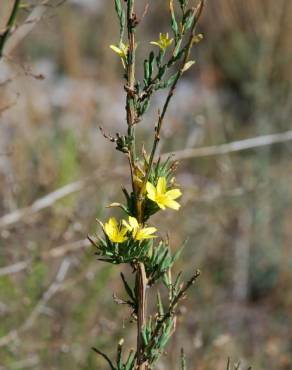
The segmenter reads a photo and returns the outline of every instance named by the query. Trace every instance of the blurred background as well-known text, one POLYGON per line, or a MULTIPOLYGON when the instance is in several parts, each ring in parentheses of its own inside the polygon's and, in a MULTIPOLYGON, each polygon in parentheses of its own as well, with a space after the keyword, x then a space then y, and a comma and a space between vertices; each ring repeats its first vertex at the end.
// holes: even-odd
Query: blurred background
MULTIPOLYGON (((112 293, 123 294, 119 274, 123 267, 112 267, 96 261, 93 250, 85 239, 87 234, 97 232, 95 218, 106 219, 110 213, 104 206, 122 199, 120 185, 128 181, 125 158, 99 133, 99 125, 112 134, 125 131, 124 97, 121 62, 108 46, 118 42, 118 26, 112 0, 69 0, 61 6, 48 8, 41 21, 16 49, 0 72, 0 369, 68 369, 75 370, 106 369, 105 365, 89 348, 96 346, 111 354, 122 336, 130 346, 134 343, 135 324, 129 322, 127 309, 113 303, 112 293)), ((165 235, 169 233, 174 251, 188 236, 189 240, 177 270, 184 270, 186 278, 197 267, 203 274, 184 302, 177 333, 169 346, 169 355, 162 359, 159 369, 176 369, 181 346, 185 348, 190 370, 225 369, 228 357, 254 369, 292 370, 292 251, 292 201, 291 140, 292 48, 292 0, 209 0, 199 28, 206 38, 195 49, 196 66, 187 73, 177 89, 163 131, 162 153, 191 148, 212 146, 285 131, 283 142, 238 152, 210 155, 194 155, 180 161, 177 178, 184 191, 180 213, 168 211, 157 219, 165 235)), ((142 63, 150 41, 169 30, 168 1, 151 1, 149 11, 138 31, 138 59, 142 63)), ((139 139, 146 147, 150 145, 157 111, 163 97, 164 93, 157 95, 147 119, 139 129, 139 139)), ((0 6, 0 29, 5 24, 11 0, 2 0, 0 6)), ((24 9, 17 22, 22 23, 30 12, 24 9)), ((141 14, 146 1, 141 0, 138 5, 141 14)))

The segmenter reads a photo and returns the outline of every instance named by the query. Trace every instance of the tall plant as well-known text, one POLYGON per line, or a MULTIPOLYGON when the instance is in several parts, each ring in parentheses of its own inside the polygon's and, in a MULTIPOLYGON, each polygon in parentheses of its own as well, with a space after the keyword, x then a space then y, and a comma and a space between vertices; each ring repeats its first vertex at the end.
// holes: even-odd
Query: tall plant
MULTIPOLYGON (((130 351, 125 359, 123 340, 118 344, 116 359, 112 360, 97 348, 93 349, 103 357, 112 370, 150 370, 154 368, 176 328, 177 307, 199 275, 199 271, 195 271, 187 282, 183 282, 182 272, 173 276, 172 267, 180 255, 182 248, 178 248, 175 254, 172 254, 168 240, 157 238, 157 227, 147 225, 152 215, 171 209, 177 211, 180 207, 178 200, 182 194, 175 182, 174 173, 177 165, 169 158, 165 160, 155 157, 166 114, 178 83, 182 76, 195 62, 190 59, 192 48, 202 39, 202 35, 195 32, 204 6, 204 0, 200 0, 197 5, 191 5, 189 0, 169 0, 170 33, 160 33, 158 40, 151 42, 153 48, 144 62, 144 79, 140 82, 136 77, 136 49, 140 46, 136 39, 136 32, 141 20, 137 16, 135 9, 135 0, 114 0, 120 27, 119 42, 109 47, 121 58, 125 81, 127 134, 113 136, 103 135, 116 145, 116 150, 124 154, 129 164, 129 174, 132 186, 131 190, 124 188, 125 204, 111 203, 110 207, 120 207, 125 216, 119 220, 113 217, 104 223, 99 220, 103 235, 88 238, 96 248, 99 260, 116 265, 127 264, 131 267, 134 278, 131 283, 129 278, 121 273, 121 278, 127 298, 118 301, 128 305, 137 324, 136 351, 130 351), (151 99, 156 92, 163 89, 168 89, 165 102, 158 114, 158 119, 155 125, 152 149, 148 151, 143 148, 139 149, 136 137, 136 130, 141 123, 150 105, 151 99), (151 312, 147 304, 147 296, 151 296, 155 291, 157 302, 157 312, 151 312), (164 288, 167 294, 161 292, 164 288)), ((182 350, 181 359, 181 369, 185 369, 185 358, 182 350)))

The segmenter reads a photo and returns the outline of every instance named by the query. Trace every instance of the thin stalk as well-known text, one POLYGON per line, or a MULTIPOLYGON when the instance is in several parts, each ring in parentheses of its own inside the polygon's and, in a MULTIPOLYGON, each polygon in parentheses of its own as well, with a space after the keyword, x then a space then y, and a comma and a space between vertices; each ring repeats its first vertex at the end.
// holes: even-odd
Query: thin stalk
POLYGON ((126 102, 127 123, 128 127, 128 136, 132 137, 133 141, 129 149, 132 176, 133 178, 133 166, 135 162, 135 127, 134 129, 135 121, 134 94, 135 94, 135 0, 128 0, 127 7, 127 23, 128 37, 128 41, 129 49, 128 47, 127 68, 127 85, 125 88, 127 93, 126 102))
POLYGON ((170 88, 170 89, 163 107, 162 111, 159 115, 158 122, 155 129, 155 135, 152 150, 150 156, 148 168, 146 175, 137 200, 137 203, 141 204, 137 207, 142 207, 143 199, 143 195, 151 170, 158 145, 160 138, 160 133, 169 104, 174 94, 175 89, 179 80, 184 72, 184 68, 189 58, 191 50, 193 45, 195 34, 195 29, 197 22, 201 15, 204 5, 204 0, 201 0, 199 5, 194 11, 194 19, 192 27, 190 32, 190 36, 188 42, 186 46, 186 50, 184 54, 184 58, 180 69, 177 75, 175 80, 170 88))
MULTIPOLYGON (((129 49, 128 47, 127 70, 127 86, 125 87, 127 94, 126 105, 128 132, 128 136, 132 137, 132 143, 129 149, 129 159, 132 181, 133 191, 136 196, 137 194, 134 179, 135 164, 136 160, 135 145, 135 135, 136 113, 134 105, 135 93, 135 29, 136 25, 135 0, 128 0, 127 5, 127 19, 128 39, 129 49)), ((144 370, 145 366, 143 358, 143 354, 142 331, 145 324, 146 316, 146 291, 147 281, 144 263, 138 263, 136 275, 136 286, 138 306, 137 329, 137 370, 144 370)), ((137 210, 137 220, 141 223, 143 219, 142 210, 139 206, 138 200, 136 200, 137 210)))
POLYGON ((16 18, 19 8, 20 4, 20 0, 15 0, 11 13, 4 32, 0 36, 0 59, 3 55, 3 50, 8 37, 10 33, 15 22, 16 18))
POLYGON ((168 310, 157 324, 157 325, 152 335, 152 337, 147 346, 144 350, 145 350, 145 352, 151 348, 152 348, 159 333, 167 319, 169 319, 173 314, 176 307, 179 302, 185 295, 189 288, 195 283, 197 279, 200 275, 200 271, 198 269, 194 274, 177 295, 171 302, 168 310))
POLYGON ((137 370, 145 370, 145 365, 143 355, 142 331, 145 324, 146 318, 146 293, 147 279, 144 264, 139 262, 136 277, 136 287, 138 295, 138 306, 137 329, 137 370))

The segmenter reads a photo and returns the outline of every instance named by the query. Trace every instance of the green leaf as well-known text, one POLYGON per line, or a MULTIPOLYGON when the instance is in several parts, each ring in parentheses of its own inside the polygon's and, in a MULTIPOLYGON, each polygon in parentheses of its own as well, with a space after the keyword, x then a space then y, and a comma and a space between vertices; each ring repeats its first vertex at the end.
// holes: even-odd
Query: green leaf
POLYGON ((151 51, 149 55, 149 73, 151 79, 152 77, 154 65, 155 56, 153 51, 151 51))
POLYGON ((183 25, 185 29, 185 31, 187 31, 191 28, 194 18, 194 11, 191 9, 189 9, 185 14, 183 18, 183 25))
POLYGON ((118 370, 122 370, 123 366, 122 359, 122 348, 124 341, 125 340, 121 339, 118 344, 117 353, 117 364, 118 370))
POLYGON ((135 354, 134 350, 131 350, 128 357, 126 362, 124 366, 124 370, 132 370, 134 366, 135 354))
POLYGON ((165 51, 164 50, 160 50, 158 56, 156 58, 156 64, 158 69, 162 67, 162 61, 165 54, 165 51))
POLYGON ((142 333, 142 337, 144 346, 147 346, 148 342, 147 334, 145 329, 143 329, 141 335, 142 333))
POLYGON ((144 61, 144 75, 145 85, 147 85, 150 75, 149 61, 146 58, 144 61))
POLYGON ((177 277, 174 284, 173 283, 173 288, 175 292, 176 293, 179 289, 180 284, 181 280, 182 272, 180 272, 177 276, 177 277))
POLYGON ((120 25, 120 42, 122 42, 123 37, 125 28, 126 20, 125 10, 123 8, 121 2, 121 0, 115 0, 115 9, 119 19, 120 25))
POLYGON ((120 16, 122 12, 122 8, 121 1, 119 0, 115 0, 115 8, 118 15, 120 18, 120 16))
POLYGON ((168 289, 170 285, 170 281, 169 278, 168 273, 164 273, 162 279, 163 284, 164 284, 168 289))
MULTIPOLYGON (((146 98, 143 103, 139 105, 138 110, 138 115, 139 117, 143 115, 148 109, 150 105, 150 99, 148 98, 146 98)), ((144 81, 145 83, 145 80, 144 81)))
POLYGON ((186 240, 181 247, 181 248, 178 249, 173 256, 171 260, 171 264, 172 264, 179 258, 181 254, 184 249, 187 242, 187 240, 186 240))
POLYGON ((179 72, 178 72, 173 75, 166 81, 161 82, 158 86, 158 89, 161 89, 171 87, 175 81, 177 79, 178 75, 179 72))
POLYGON ((187 7, 188 0, 179 0, 180 5, 183 12, 184 12, 186 5, 187 7))
POLYGON ((173 0, 170 0, 170 4, 171 20, 171 27, 173 31, 175 38, 175 40, 176 44, 179 37, 179 30, 177 22, 175 17, 175 13, 173 5, 173 0))
POLYGON ((164 315, 164 311, 163 304, 161 298, 160 292, 158 290, 157 295, 157 302, 158 312, 161 317, 164 315))
POLYGON ((158 79, 161 80, 165 74, 167 66, 165 64, 163 67, 162 65, 159 69, 158 74, 158 79))
POLYGON ((136 298, 134 292, 129 285, 125 278, 125 277, 123 273, 121 273, 121 278, 123 282, 124 286, 125 289, 128 295, 131 299, 133 302, 134 303, 136 302, 136 298))

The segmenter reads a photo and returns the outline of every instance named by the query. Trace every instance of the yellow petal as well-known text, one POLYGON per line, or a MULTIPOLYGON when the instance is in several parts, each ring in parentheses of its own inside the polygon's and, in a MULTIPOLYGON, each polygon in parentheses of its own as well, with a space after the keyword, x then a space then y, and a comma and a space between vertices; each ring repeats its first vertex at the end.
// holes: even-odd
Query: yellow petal
POLYGON ((174 200, 170 199, 165 199, 164 204, 167 207, 172 209, 177 210, 180 208, 180 204, 174 200))
POLYGON ((104 226, 105 233, 107 234, 109 238, 113 237, 113 236, 116 232, 118 228, 118 224, 116 219, 114 218, 110 218, 109 220, 104 226))
POLYGON ((178 189, 174 189, 167 191, 165 195, 166 195, 166 197, 173 200, 176 199, 182 195, 181 191, 178 189))
POLYGON ((140 230, 136 233, 135 238, 136 240, 140 240, 153 238, 157 237, 154 235, 150 235, 152 234, 157 230, 154 228, 145 228, 140 230))
POLYGON ((146 187, 147 194, 148 198, 154 201, 155 201, 156 195, 156 189, 153 184, 152 184, 149 182, 147 182, 146 187))
POLYGON ((132 231, 132 227, 130 225, 126 220, 122 220, 122 223, 128 231, 132 231))
POLYGON ((104 230, 108 237, 111 238, 114 233, 114 231, 112 227, 107 223, 106 223, 104 227, 104 230))
POLYGON ((165 203, 158 200, 156 202, 160 209, 161 208, 163 210, 167 209, 166 208, 164 204, 165 203))
POLYGON ((150 235, 156 232, 158 230, 154 227, 149 227, 142 229, 143 230, 145 234, 150 235))
POLYGON ((113 241, 113 242, 118 243, 122 243, 128 238, 126 238, 123 236, 119 234, 120 235, 116 235, 113 241))
POLYGON ((121 229, 120 233, 124 238, 125 235, 128 231, 129 230, 125 227, 121 229))
POLYGON ((164 194, 166 191, 166 179, 165 177, 161 177, 158 179, 157 188, 157 193, 160 194, 164 194))
POLYGON ((159 42, 152 41, 151 43, 150 41, 150 44, 160 47, 160 46, 159 42))
POLYGON ((113 217, 109 219, 109 223, 112 227, 117 228, 118 228, 118 221, 113 217))
POLYGON ((116 53, 120 56, 123 56, 124 53, 123 52, 121 49, 114 45, 110 45, 110 48, 116 53))
POLYGON ((129 223, 132 229, 134 229, 139 228, 139 224, 136 218, 134 217, 129 216, 129 223))

